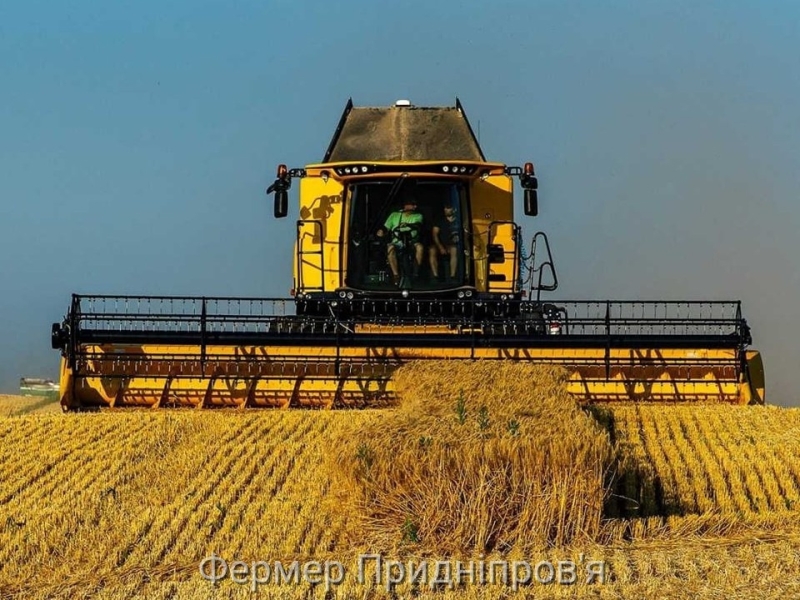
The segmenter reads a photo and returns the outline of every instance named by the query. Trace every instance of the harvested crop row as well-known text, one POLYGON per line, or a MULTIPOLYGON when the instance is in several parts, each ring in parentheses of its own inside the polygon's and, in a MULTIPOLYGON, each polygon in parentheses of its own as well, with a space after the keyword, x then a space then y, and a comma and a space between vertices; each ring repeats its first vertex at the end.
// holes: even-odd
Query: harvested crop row
MULTIPOLYGON (((112 414, 0 418, 0 432, 6 432, 0 474, 0 597, 37 598, 98 598, 249 596, 249 587, 225 584, 215 590, 197 574, 198 560, 213 551, 231 560, 340 560, 354 573, 358 551, 385 550, 387 556, 478 557, 489 544, 518 556, 559 558, 581 552, 608 559, 612 579, 605 586, 585 591, 603 598, 714 592, 746 598, 746 590, 769 597, 766 578, 798 577, 796 548, 800 542, 800 411, 753 407, 621 405, 608 408, 610 436, 584 408, 561 402, 543 373, 501 372, 495 366, 470 373, 408 371, 407 389, 417 390, 407 409, 339 412, 299 411, 127 412, 112 414), (342 485, 343 472, 333 473, 330 460, 342 452, 363 466, 364 460, 385 461, 384 486, 390 477, 418 493, 416 507, 428 492, 441 504, 417 523, 410 512, 397 513, 386 532, 354 518, 347 494, 364 488, 342 485), (631 476, 613 489, 626 488, 643 510, 633 511, 628 500, 613 520, 603 506, 608 480, 585 466, 606 464, 628 464, 631 476), (460 537, 445 537, 443 546, 468 548, 457 551, 426 546, 425 522, 455 529, 460 537), (664 514, 661 487, 672 490, 680 512, 664 514), (584 523, 581 531, 558 526, 559 519, 584 523), (407 459, 428 456, 438 459, 419 466, 407 459), (610 455, 609 437, 617 442, 618 457, 610 455), (756 485, 761 485, 762 500, 750 498, 756 485), (497 468, 522 460, 517 471, 497 468), (477 500, 473 507, 458 504, 464 498, 477 500), (371 452, 357 453, 365 439, 371 452), (470 496, 470 485, 486 485, 470 496), (557 524, 549 529, 537 529, 544 522, 557 524)), ((381 586, 360 585, 349 578, 338 590, 343 597, 390 597, 381 586)), ((504 590, 472 587, 435 592, 435 598, 484 597, 504 590)), ((265 588, 265 596, 307 597, 311 590, 304 585, 265 588)), ((548 587, 546 596, 582 595, 583 588, 548 587)), ((409 587, 398 586, 397 595, 412 593, 409 587)))

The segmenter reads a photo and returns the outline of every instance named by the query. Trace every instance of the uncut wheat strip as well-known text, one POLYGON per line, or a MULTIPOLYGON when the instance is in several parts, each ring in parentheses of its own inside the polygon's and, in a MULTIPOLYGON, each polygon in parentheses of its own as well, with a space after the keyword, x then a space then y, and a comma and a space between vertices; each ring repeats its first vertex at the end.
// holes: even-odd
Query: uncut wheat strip
POLYGON ((227 476, 237 461, 238 455, 234 454, 224 455, 221 460, 209 452, 208 445, 214 449, 230 444, 237 446, 247 438, 250 429, 255 426, 252 419, 232 419, 219 422, 218 415, 200 415, 212 419, 217 419, 209 431, 217 435, 212 436, 207 433, 198 440, 200 447, 194 446, 196 459, 200 464, 192 479, 188 480, 183 495, 171 498, 162 498, 158 496, 159 489, 154 489, 152 502, 159 507, 154 513, 154 520, 141 535, 135 544, 131 545, 133 540, 129 541, 124 554, 118 558, 116 566, 154 564, 153 558, 161 556, 171 547, 177 534, 187 523, 192 514, 208 501, 213 492, 227 476), (220 424, 228 426, 222 428, 220 424))
POLYGON ((671 439, 675 441, 674 446, 686 466, 686 474, 692 489, 693 505, 687 504, 692 511, 705 512, 715 509, 707 493, 709 485, 708 475, 697 455, 691 442, 686 435, 685 421, 691 418, 695 407, 686 407, 680 406, 666 413, 666 420, 671 433, 671 439))
MULTIPOLYGON (((285 477, 286 453, 308 436, 314 436, 321 430, 320 423, 315 421, 315 415, 303 413, 306 418, 299 420, 290 415, 282 414, 280 423, 271 423, 267 432, 277 429, 277 435, 264 444, 265 430, 251 430, 250 439, 244 441, 251 450, 243 454, 232 476, 227 479, 212 499, 215 505, 222 505, 226 511, 221 521, 217 521, 219 527, 214 533, 203 536, 202 528, 208 524, 208 517, 198 512, 176 540, 173 553, 179 557, 207 555, 211 550, 231 552, 245 513, 252 508, 246 490, 253 485, 258 473, 272 473, 274 477, 285 477), (205 541, 205 546, 199 546, 198 538, 205 541)), ((260 423, 273 415, 255 415, 260 423)), ((259 491, 263 494, 268 494, 263 488, 259 491)))
POLYGON ((728 411, 710 411, 709 416, 710 424, 725 445, 729 452, 735 452, 737 465, 746 464, 747 468, 739 468, 738 473, 741 480, 743 489, 752 510, 759 512, 768 510, 769 504, 763 490, 763 484, 758 473, 761 465, 757 462, 753 463, 750 450, 753 444, 752 438, 745 433, 742 423, 746 418, 748 413, 740 413, 739 410, 746 410, 752 407, 727 407, 728 411))

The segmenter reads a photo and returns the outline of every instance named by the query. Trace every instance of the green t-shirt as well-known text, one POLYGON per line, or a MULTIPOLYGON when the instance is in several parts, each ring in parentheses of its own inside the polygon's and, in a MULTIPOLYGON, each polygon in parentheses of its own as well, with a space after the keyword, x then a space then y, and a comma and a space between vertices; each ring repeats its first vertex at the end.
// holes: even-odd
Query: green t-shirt
MULTIPOLYGON (((405 224, 417 224, 421 225, 423 222, 423 215, 417 212, 408 213, 401 211, 397 211, 390 214, 384 225, 389 232, 405 224)), ((416 239, 419 234, 418 228, 412 232, 412 238, 416 239)))

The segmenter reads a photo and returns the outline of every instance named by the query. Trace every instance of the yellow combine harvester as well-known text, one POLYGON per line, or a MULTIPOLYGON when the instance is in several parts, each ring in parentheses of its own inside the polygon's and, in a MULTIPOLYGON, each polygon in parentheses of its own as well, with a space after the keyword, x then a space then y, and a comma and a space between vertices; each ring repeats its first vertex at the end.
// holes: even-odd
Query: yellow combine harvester
POLYGON ((276 218, 288 215, 288 191, 293 180, 299 180, 300 209, 296 227, 293 299, 149 297, 74 295, 65 321, 52 325, 53 347, 62 350, 60 393, 64 410, 97 407, 212 407, 369 406, 393 401, 392 370, 408 360, 512 360, 562 364, 572 372, 569 391, 585 401, 644 400, 764 403, 764 377, 760 353, 748 350, 751 338, 738 301, 543 301, 540 293, 555 290, 557 279, 546 235, 537 232, 526 249, 514 217, 513 178, 521 182, 526 216, 538 214, 537 181, 531 162, 519 168, 486 160, 461 106, 424 108, 402 101, 389 108, 346 107, 322 163, 294 169, 281 165, 268 193, 274 194, 276 218))

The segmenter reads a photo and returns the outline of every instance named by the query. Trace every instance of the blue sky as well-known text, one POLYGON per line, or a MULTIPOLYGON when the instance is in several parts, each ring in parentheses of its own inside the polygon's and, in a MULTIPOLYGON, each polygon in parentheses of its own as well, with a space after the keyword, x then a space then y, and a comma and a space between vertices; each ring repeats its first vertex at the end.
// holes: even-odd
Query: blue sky
POLYGON ((292 218, 275 222, 264 191, 280 161, 295 167, 320 160, 348 96, 358 105, 385 105, 406 97, 418 105, 452 104, 459 95, 490 159, 516 164, 532 159, 540 176, 540 217, 520 220, 528 233, 543 228, 550 236, 561 281, 561 298, 741 299, 758 348, 764 351, 771 402, 800 405, 794 374, 800 364, 800 270, 795 266, 800 248, 800 70, 798 66, 800 4, 792 2, 361 2, 143 2, 6 2, 0 5, 0 366, 0 391, 15 391, 19 376, 56 376, 58 355, 49 349, 49 324, 62 318, 72 292, 284 296, 291 285, 292 218))

